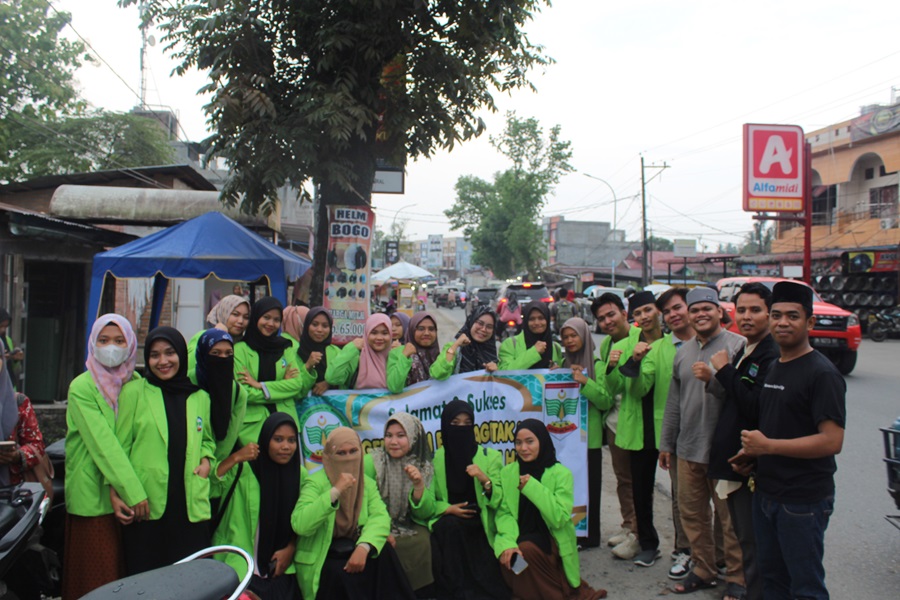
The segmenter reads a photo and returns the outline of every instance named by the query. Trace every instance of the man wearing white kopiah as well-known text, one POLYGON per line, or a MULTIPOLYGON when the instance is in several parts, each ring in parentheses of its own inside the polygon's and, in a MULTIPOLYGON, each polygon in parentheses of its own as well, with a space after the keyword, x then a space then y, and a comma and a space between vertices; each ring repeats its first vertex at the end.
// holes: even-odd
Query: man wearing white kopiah
MULTIPOLYGON (((716 585, 715 545, 713 531, 713 517, 709 501, 714 503, 722 524, 725 542, 726 582, 742 588, 744 583, 740 548, 729 519, 727 505, 714 492, 714 483, 707 478, 710 448, 725 397, 723 388, 715 382, 709 362, 713 354, 726 349, 730 361, 747 341, 741 336, 724 330, 721 325, 722 313, 715 290, 695 287, 687 295, 689 319, 696 334, 695 339, 682 345, 676 353, 661 435, 659 460, 661 468, 670 468, 673 452, 677 453, 678 497, 682 524, 690 543, 693 569, 685 579, 674 587, 675 593, 686 593, 716 585)), ((734 597, 726 592, 725 600, 734 597)))

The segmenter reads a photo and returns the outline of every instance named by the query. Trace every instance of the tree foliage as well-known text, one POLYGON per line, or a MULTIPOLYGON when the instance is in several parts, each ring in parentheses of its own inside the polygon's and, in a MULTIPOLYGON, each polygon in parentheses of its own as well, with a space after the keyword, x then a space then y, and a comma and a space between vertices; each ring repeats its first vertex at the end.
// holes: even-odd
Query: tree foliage
POLYGON ((23 118, 49 118, 65 114, 76 114, 86 107, 79 98, 74 83, 74 72, 81 64, 93 60, 85 52, 83 44, 63 39, 59 34, 70 18, 69 13, 53 11, 46 0, 4 0, 0 5, 0 119, 6 120, 11 114, 23 118))
POLYGON ((56 11, 44 0, 10 0, 0 4, 0 181, 16 181, 38 176, 134 166, 163 164, 171 161, 173 152, 161 127, 146 118, 98 111, 89 113, 75 86, 74 71, 83 64, 92 61, 81 42, 72 42, 59 35, 70 19, 69 13, 56 11))
POLYGON ((491 144, 512 162, 511 168, 495 174, 492 183, 471 175, 459 177, 455 187, 457 196, 453 207, 445 212, 453 228, 462 230, 473 246, 473 262, 490 268, 498 278, 507 278, 524 271, 532 275, 536 275, 545 256, 545 246, 539 220, 545 200, 564 173, 572 171, 570 142, 560 140, 560 126, 552 127, 546 135, 535 118, 520 119, 513 113, 508 113, 505 128, 501 135, 491 138, 491 144))
POLYGON ((139 166, 170 164, 174 157, 174 150, 169 144, 166 131, 154 120, 137 115, 97 111, 87 115, 43 121, 26 121, 12 120, 8 125, 6 141, 0 161, 0 180, 15 181, 38 176, 85 172, 139 166))
MULTIPOLYGON (((211 156, 225 157, 231 170, 223 198, 249 212, 271 212, 277 199, 275 190, 287 181, 301 191, 309 180, 315 181, 324 204, 369 202, 377 156, 402 166, 407 158, 426 156, 479 134, 485 126, 476 112, 495 108, 491 93, 530 85, 526 77, 530 68, 550 62, 520 29, 548 0, 348 0, 332 2, 317 0, 272 0, 240 1, 148 0, 144 16, 161 24, 169 51, 180 60, 179 73, 195 67, 209 72, 209 83, 201 91, 212 95, 205 109, 214 132, 210 140, 211 156)), ((119 0, 125 6, 138 0, 119 0)))
POLYGON ((674 251, 674 242, 666 238, 665 238, 652 235, 648 237, 648 244, 650 249, 654 251, 674 251))

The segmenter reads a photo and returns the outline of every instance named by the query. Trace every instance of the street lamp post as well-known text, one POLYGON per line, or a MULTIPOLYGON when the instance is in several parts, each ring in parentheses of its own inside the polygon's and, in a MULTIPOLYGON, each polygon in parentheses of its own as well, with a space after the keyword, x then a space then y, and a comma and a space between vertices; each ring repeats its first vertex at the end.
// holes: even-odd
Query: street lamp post
MULTIPOLYGON (((405 209, 416 205, 416 203, 411 203, 400 208, 395 211, 394 217, 392 221, 389 233, 393 232, 395 223, 400 212, 405 209)), ((398 253, 398 261, 401 256, 400 247, 401 241, 398 235, 397 241, 398 253)))
MULTIPOLYGON (((609 188, 613 196, 613 200, 614 214, 611 232, 610 235, 614 237, 614 233, 617 225, 617 207, 618 199, 615 191, 609 182, 601 178, 593 176, 587 173, 582 173, 584 176, 603 183, 609 188)), ((611 286, 615 288, 615 259, 612 264, 611 281, 611 286)))

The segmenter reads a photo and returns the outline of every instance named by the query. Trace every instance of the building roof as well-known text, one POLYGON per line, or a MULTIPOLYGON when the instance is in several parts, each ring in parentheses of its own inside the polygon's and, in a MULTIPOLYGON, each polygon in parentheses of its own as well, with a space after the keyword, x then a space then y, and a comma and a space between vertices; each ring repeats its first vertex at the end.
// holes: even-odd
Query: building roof
POLYGON ((161 165, 129 168, 69 174, 45 176, 8 184, 0 185, 0 194, 23 192, 55 188, 65 184, 90 185, 101 185, 127 179, 134 179, 136 187, 167 187, 154 178, 161 176, 179 179, 192 189, 202 191, 217 191, 217 188, 192 166, 188 165, 161 165))
POLYGON ((0 213, 7 213, 9 217, 9 224, 10 232, 14 235, 23 235, 56 239, 62 237, 79 242, 95 245, 112 246, 118 246, 136 240, 136 236, 86 224, 68 221, 16 206, 0 203, 0 213))

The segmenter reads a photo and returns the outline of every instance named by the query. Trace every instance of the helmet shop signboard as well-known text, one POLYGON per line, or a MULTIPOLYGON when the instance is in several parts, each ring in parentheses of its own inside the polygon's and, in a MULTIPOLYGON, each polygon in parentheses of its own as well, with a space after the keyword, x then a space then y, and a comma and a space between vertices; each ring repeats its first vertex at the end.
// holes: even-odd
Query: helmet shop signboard
POLYGON ((366 207, 346 206, 330 206, 329 211, 329 232, 324 289, 324 306, 330 310, 333 316, 333 343, 343 344, 354 338, 362 336, 369 306, 369 281, 370 249, 374 226, 374 213, 366 207))

